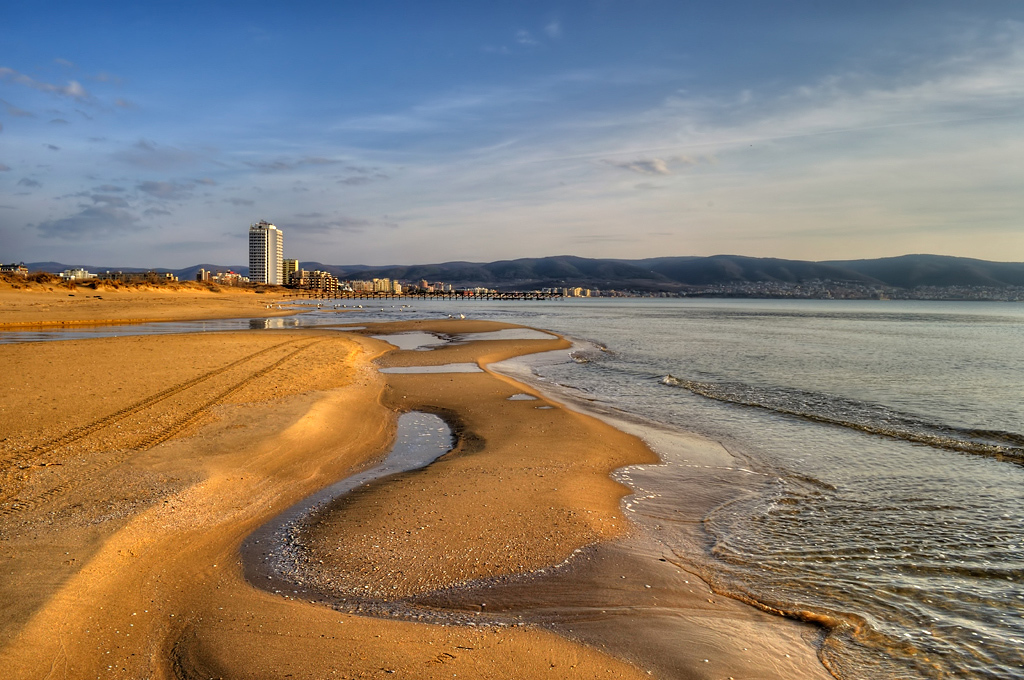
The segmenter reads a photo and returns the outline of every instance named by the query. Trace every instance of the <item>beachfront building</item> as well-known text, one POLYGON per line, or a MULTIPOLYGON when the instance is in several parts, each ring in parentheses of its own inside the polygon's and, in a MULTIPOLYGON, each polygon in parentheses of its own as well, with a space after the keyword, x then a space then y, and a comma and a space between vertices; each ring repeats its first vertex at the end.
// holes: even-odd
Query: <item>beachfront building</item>
POLYGON ((108 271, 104 273, 96 275, 90 278, 97 278, 104 280, 128 284, 147 284, 173 283, 178 281, 178 277, 169 272, 159 272, 151 270, 143 272, 139 271, 126 272, 122 271, 108 271))
POLYGON ((249 278, 251 282, 278 285, 285 284, 283 260, 283 234, 276 226, 265 221, 261 221, 249 227, 249 278))
POLYGON ((13 263, 9 264, 4 264, 0 265, 0 274, 5 274, 9 275, 26 277, 29 272, 28 268, 22 263, 13 263))
POLYGON ((395 294, 401 295, 405 289, 407 293, 407 287, 404 287, 399 281, 386 278, 375 278, 371 280, 351 280, 345 281, 343 289, 350 290, 356 292, 395 294))
POLYGON ((75 269, 71 269, 65 270, 58 275, 61 279, 66 281, 87 280, 97 278, 97 274, 93 274, 82 268, 77 268, 75 269))
POLYGON ((313 291, 326 296, 332 296, 336 295, 339 289, 339 282, 337 278, 328 272, 317 270, 310 272, 306 270, 299 270, 290 275, 289 284, 293 287, 305 290, 313 291))
POLYGON ((296 259, 282 259, 283 267, 282 273, 284 285, 290 285, 291 281, 290 280, 292 275, 299 272, 299 261, 296 259))

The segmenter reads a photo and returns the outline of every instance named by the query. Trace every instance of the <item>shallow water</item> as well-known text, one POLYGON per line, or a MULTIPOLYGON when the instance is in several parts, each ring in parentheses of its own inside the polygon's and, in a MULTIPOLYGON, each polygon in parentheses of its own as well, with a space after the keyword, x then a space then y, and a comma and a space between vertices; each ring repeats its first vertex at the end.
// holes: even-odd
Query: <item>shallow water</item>
POLYGON ((453 363, 449 364, 418 366, 392 367, 379 368, 380 373, 397 374, 423 374, 446 373, 479 373, 484 371, 475 363, 453 363))
POLYGON ((452 337, 456 342, 514 340, 551 340, 556 339, 556 335, 528 328, 510 328, 494 331, 456 334, 452 337))
POLYGON ((395 442, 387 455, 378 463, 345 478, 300 501, 261 527, 244 541, 242 547, 243 565, 246 576, 255 585, 273 592, 309 595, 302 587, 296 586, 292 579, 303 560, 298 553, 297 528, 301 522, 319 509, 357 488, 390 475, 424 467, 451 450, 454 440, 451 428, 439 417, 433 414, 413 411, 401 414, 398 420, 395 442))
POLYGON ((400 350, 407 351, 427 351, 446 344, 448 341, 444 338, 434 333, 420 332, 406 332, 401 333, 382 335, 373 335, 372 337, 386 342, 395 346, 400 350))
POLYGON ((1024 470, 1017 462, 1024 415, 1020 384, 1024 384, 1024 317, 1019 307, 1003 305, 881 305, 879 310, 824 303, 797 304, 728 302, 716 305, 675 303, 608 306, 584 321, 573 315, 549 320, 556 329, 598 341, 558 360, 537 363, 536 372, 600 407, 610 407, 710 435, 743 457, 764 483, 706 514, 704 551, 693 551, 686 528, 673 522, 673 511, 687 502, 679 493, 691 475, 684 461, 667 452, 665 466, 627 475, 638 496, 629 511, 645 527, 659 526, 659 538, 721 591, 758 606, 824 624, 831 630, 821 654, 840 678, 1024 677, 1024 470))

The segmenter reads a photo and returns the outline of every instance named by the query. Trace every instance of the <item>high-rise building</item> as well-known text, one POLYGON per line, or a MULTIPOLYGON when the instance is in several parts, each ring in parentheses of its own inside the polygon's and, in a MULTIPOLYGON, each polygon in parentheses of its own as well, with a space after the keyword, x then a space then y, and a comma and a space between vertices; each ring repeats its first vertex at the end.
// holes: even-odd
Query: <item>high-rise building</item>
POLYGON ((285 285, 294 285, 291 279, 292 275, 299 272, 299 261, 296 259, 283 259, 283 269, 282 280, 285 285))
POLYGON ((261 221, 249 227, 249 278, 251 282, 279 285, 284 285, 283 260, 283 234, 276 226, 265 221, 261 221))

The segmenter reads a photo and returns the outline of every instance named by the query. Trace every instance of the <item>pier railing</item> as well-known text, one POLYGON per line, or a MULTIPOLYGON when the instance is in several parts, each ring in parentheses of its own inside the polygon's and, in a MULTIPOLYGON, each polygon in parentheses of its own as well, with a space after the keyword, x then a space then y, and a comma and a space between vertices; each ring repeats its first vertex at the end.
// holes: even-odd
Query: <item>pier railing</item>
POLYGON ((515 291, 484 293, 469 293, 460 291, 444 292, 422 292, 394 293, 359 291, 329 291, 314 289, 295 289, 286 294, 284 297, 322 299, 385 300, 409 299, 428 300, 432 299, 447 300, 546 300, 562 298, 561 294, 532 291, 515 291))

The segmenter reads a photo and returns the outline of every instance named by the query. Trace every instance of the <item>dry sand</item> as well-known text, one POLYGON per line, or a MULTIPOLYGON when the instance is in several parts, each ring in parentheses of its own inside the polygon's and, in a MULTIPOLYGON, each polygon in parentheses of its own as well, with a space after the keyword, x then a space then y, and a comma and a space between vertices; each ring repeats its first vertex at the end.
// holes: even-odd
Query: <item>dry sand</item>
POLYGON ((0 279, 0 330, 13 330, 46 327, 250 317, 268 317, 294 313, 293 309, 278 309, 284 295, 279 291, 227 286, 211 289, 192 283, 173 285, 122 285, 117 287, 99 283, 80 286, 73 286, 51 283, 23 283, 13 279, 0 279))
MULTIPOLYGON (((635 665, 538 627, 444 626, 357 616, 253 587, 244 577, 238 547, 248 534, 292 504, 385 453, 394 435, 397 411, 420 409, 443 413, 462 435, 457 450, 426 469, 375 484, 336 503, 306 537, 322 568, 305 574, 341 594, 359 588, 379 596, 420 595, 482 577, 518 574, 563 561, 579 547, 624 536, 628 528, 618 504, 628 490, 607 477, 616 466, 655 460, 641 441, 589 417, 539 401, 507 401, 507 395, 530 390, 496 374, 380 374, 372 360, 391 365, 479 361, 482 365, 521 353, 567 346, 563 340, 479 342, 427 352, 391 352, 385 343, 358 335, 319 330, 148 336, 0 346, 0 363, 8 379, 0 396, 0 666, 4 677, 259 678, 471 677, 530 678, 650 677, 635 665)), ((811 648, 772 672, 752 672, 738 656, 735 677, 821 677, 811 648)), ((503 324, 440 321, 387 326, 387 332, 416 328, 449 332, 497 329, 503 324)), ((686 677, 726 677, 697 668, 686 677)))

